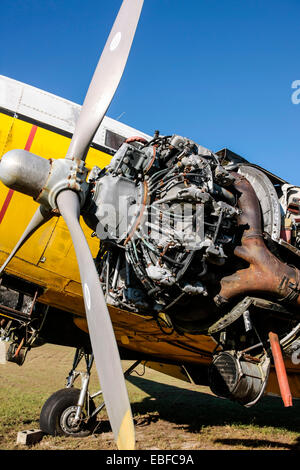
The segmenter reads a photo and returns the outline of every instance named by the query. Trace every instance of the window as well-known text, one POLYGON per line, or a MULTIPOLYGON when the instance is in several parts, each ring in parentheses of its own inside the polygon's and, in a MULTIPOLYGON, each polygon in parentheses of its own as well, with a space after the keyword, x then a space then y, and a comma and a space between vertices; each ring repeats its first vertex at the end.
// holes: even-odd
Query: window
POLYGON ((115 150, 118 150, 119 148, 126 139, 126 137, 124 137, 109 130, 106 130, 105 139, 105 146, 107 146, 115 150))

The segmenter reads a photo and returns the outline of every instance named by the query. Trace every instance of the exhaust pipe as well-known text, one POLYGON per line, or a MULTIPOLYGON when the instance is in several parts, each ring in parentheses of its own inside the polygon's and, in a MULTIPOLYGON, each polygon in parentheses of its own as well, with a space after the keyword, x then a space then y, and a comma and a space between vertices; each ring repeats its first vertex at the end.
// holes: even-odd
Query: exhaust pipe
POLYGON ((235 177, 234 188, 240 196, 237 204, 242 213, 238 216, 238 226, 245 229, 244 230, 240 245, 236 246, 233 254, 250 264, 248 268, 239 270, 232 275, 224 277, 221 281, 221 288, 218 295, 214 299, 217 305, 220 306, 225 304, 235 297, 241 295, 268 295, 281 302, 292 303, 295 305, 300 305, 300 274, 299 270, 282 262, 274 255, 269 251, 263 239, 260 207, 258 199, 253 188, 247 179, 238 173, 233 173, 235 177))

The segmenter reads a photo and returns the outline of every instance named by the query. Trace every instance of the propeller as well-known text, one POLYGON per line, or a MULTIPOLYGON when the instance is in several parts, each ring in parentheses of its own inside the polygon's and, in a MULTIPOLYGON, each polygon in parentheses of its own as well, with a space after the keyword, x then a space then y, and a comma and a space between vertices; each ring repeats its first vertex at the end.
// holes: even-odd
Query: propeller
POLYGON ((57 201, 60 212, 68 227, 73 243, 79 267, 89 331, 97 370, 107 411, 117 444, 119 449, 133 449, 135 438, 131 410, 117 346, 107 306, 104 297, 96 268, 88 245, 78 220, 80 212, 79 199, 75 192, 67 190, 58 194, 57 201))
POLYGON ((90 144, 107 110, 117 88, 123 73, 130 50, 143 4, 143 0, 124 0, 106 43, 95 71, 86 96, 83 105, 73 137, 65 158, 79 158, 84 161, 90 144))
POLYGON ((30 174, 29 181, 22 179, 25 167, 28 174, 28 162, 25 151, 12 151, 3 156, 0 166, 0 180, 10 188, 33 196, 41 205, 37 210, 17 244, 0 270, 0 274, 18 250, 33 233, 53 215, 53 211, 58 209, 69 230, 74 247, 79 268, 88 327, 97 370, 109 419, 118 448, 130 450, 135 447, 135 435, 132 415, 117 345, 110 317, 92 255, 79 222, 80 208, 85 199, 87 186, 85 182, 87 171, 84 164, 90 144, 105 115, 117 88, 124 70, 143 5, 143 0, 124 0, 118 14, 102 53, 91 82, 65 158, 56 160, 50 163, 50 170, 44 166, 45 160, 28 152, 35 166, 35 173, 39 175, 39 182, 30 174))

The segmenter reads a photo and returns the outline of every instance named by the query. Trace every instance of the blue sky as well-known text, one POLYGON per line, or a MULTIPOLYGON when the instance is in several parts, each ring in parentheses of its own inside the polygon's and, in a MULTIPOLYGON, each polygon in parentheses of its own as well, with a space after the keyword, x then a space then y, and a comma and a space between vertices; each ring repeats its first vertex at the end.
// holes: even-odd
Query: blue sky
MULTIPOLYGON (((300 78, 300 0, 145 0, 141 18, 123 78, 108 112, 109 117, 116 118, 151 135, 158 128, 162 134, 179 133, 215 151, 227 147, 251 161, 260 165, 294 184, 300 184, 300 104, 292 104, 292 83, 300 78)), ((22 81, 81 104, 100 54, 122 0, 1 0, 1 30, 0 74, 22 81)))

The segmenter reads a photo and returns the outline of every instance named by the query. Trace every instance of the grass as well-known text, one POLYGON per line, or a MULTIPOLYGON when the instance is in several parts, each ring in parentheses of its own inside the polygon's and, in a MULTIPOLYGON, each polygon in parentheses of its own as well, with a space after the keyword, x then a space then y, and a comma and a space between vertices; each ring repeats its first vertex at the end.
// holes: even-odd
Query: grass
MULTIPOLYGON (((137 449, 228 450, 300 450, 300 401, 294 401, 293 408, 284 408, 280 398, 265 397, 254 407, 247 409, 235 403, 214 397, 208 388, 192 385, 146 368, 143 377, 134 373, 126 380, 135 421, 137 449)), ((51 345, 46 345, 30 351, 24 365, 20 367, 12 363, 0 365, 0 450, 23 450, 24 446, 16 445, 17 431, 39 428, 39 414, 44 402, 52 393, 65 386, 67 376, 72 364, 74 350, 51 345)), ((46 436, 32 448, 36 450, 83 450, 116 449, 105 411, 99 417, 98 427, 93 435, 83 439, 46 436)), ((90 392, 94 392, 99 388, 96 374, 93 370, 90 392)), ((140 375, 143 368, 139 366, 138 371, 140 375)))

